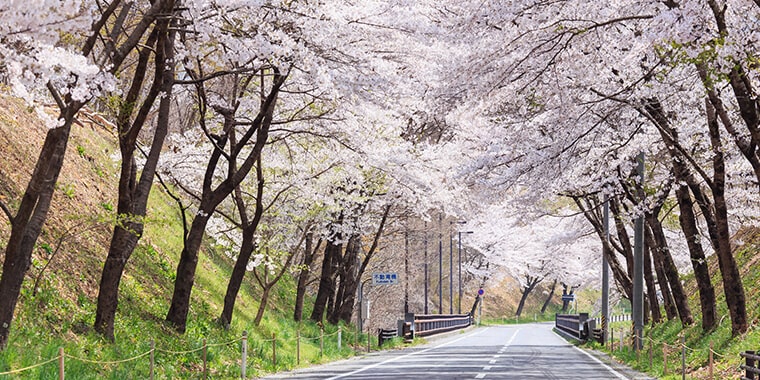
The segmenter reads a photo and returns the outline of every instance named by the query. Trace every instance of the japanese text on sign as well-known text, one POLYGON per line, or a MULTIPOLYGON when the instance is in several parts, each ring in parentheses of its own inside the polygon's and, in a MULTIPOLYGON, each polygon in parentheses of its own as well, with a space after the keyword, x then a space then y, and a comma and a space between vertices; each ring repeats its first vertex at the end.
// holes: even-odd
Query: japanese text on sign
POLYGON ((387 272, 375 272, 372 279, 373 281, 373 285, 383 285, 398 284, 398 277, 397 273, 387 272))

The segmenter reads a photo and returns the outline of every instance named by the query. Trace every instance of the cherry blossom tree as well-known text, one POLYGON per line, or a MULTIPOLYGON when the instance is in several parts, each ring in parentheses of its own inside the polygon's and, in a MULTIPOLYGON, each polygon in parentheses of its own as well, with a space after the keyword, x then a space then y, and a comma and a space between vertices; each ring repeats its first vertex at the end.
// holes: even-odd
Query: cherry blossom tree
POLYGON ((48 120, 49 129, 34 171, 15 216, 5 204, 3 209, 11 221, 12 231, 6 249, 0 289, 0 349, 5 347, 18 296, 24 276, 30 264, 31 252, 46 219, 55 185, 62 166, 71 128, 80 109, 99 95, 114 89, 114 76, 120 72, 125 61, 141 41, 157 17, 173 7, 173 1, 156 1, 151 4, 135 5, 131 2, 113 1, 105 6, 91 2, 77 1, 55 2, 44 4, 14 1, 0 6, 4 22, 0 26, 4 37, 0 42, 3 75, 10 80, 14 93, 24 98, 39 110, 41 116, 48 120), (51 98, 58 107, 59 115, 54 121, 39 107, 51 98), (124 21, 131 15, 135 18, 128 24, 124 21))

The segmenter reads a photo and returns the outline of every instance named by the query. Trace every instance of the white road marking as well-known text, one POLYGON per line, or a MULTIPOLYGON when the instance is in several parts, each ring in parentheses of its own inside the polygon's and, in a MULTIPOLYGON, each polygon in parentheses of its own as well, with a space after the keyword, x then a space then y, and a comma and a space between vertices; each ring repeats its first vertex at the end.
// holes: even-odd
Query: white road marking
POLYGON ((490 359, 489 364, 496 364, 497 361, 495 360, 491 360, 490 359))
POLYGON ((628 378, 610 367, 595 357, 583 350, 575 346, 572 347, 581 352, 605 368, 613 374, 618 378, 620 379, 627 380, 628 378))
MULTIPOLYGON (((573 345, 570 345, 575 349, 582 353, 606 369, 618 378, 618 379, 627 380, 628 378, 607 365, 595 357, 583 350, 573 345)), ((565 339, 558 334, 552 330, 553 333, 559 337, 564 341, 565 339)))
POLYGON ((486 374, 484 373, 478 373, 475 377, 475 379, 481 379, 485 378, 486 374))
POLYGON ((486 366, 482 368, 484 369, 482 370, 491 370, 492 366, 486 366))
POLYGON ((439 348, 462 340, 479 334, 485 332, 491 328, 485 328, 463 336, 459 338, 442 344, 419 351, 414 352, 404 355, 391 358, 384 361, 369 365, 363 367, 348 373, 342 374, 328 378, 327 380, 333 380, 338 379, 356 374, 372 368, 373 368, 392 362, 396 361, 400 359, 419 354, 439 348))
POLYGON ((515 339, 517 335, 520 331, 519 327, 518 329, 516 329, 514 333, 510 339, 507 342, 504 346, 504 350, 505 349, 510 346, 515 339))

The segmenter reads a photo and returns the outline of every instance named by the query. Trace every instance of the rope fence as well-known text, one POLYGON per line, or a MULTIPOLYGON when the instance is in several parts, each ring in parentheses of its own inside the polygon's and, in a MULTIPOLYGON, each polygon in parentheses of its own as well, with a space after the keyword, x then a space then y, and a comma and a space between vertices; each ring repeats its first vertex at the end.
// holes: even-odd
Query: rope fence
MULTIPOLYGON (((671 366, 673 358, 677 355, 680 359, 680 373, 683 379, 686 379, 687 370, 686 363, 686 357, 687 353, 693 355, 698 354, 704 350, 693 348, 685 344, 685 336, 681 335, 678 342, 672 344, 665 341, 659 341, 646 337, 636 337, 632 336, 626 331, 621 329, 617 338, 613 329, 610 330, 609 348, 610 352, 622 352, 624 349, 633 348, 636 341, 641 340, 641 350, 636 350, 636 361, 640 363, 640 356, 645 350, 648 357, 649 370, 654 367, 654 357, 656 352, 661 352, 662 356, 662 362, 663 376, 672 375, 671 371, 677 371, 676 367, 671 366), (630 339, 630 345, 625 343, 630 339)), ((709 342, 709 347, 704 353, 707 357, 707 370, 708 372, 707 379, 715 379, 714 375, 715 357, 724 358, 728 356, 715 351, 713 342, 709 342)))
MULTIPOLYGON (((155 347, 155 342, 150 340, 150 349, 125 359, 103 361, 86 358, 65 353, 63 347, 59 347, 57 355, 41 362, 24 367, 0 372, 0 376, 18 375, 55 362, 58 362, 58 380, 65 380, 65 361, 72 361, 103 366, 111 366, 136 361, 149 356, 149 379, 154 380, 156 354, 174 356, 187 355, 202 352, 202 379, 208 379, 207 353, 209 348, 213 348, 240 344, 240 378, 246 379, 248 350, 248 336, 245 330, 241 337, 227 341, 215 343, 208 343, 204 338, 201 346, 196 348, 177 351, 155 347)), ((296 364, 300 366, 301 356, 301 341, 306 340, 320 343, 319 357, 324 356, 326 338, 336 341, 338 352, 342 346, 342 328, 340 327, 335 331, 326 335, 324 329, 320 329, 320 334, 314 337, 302 336, 300 330, 297 331, 296 340, 296 364)), ((255 341, 267 346, 271 342, 271 359, 273 366, 277 366, 277 348, 278 338, 274 332, 271 339, 260 338, 255 341)), ((354 338, 358 341, 358 336, 354 338)), ((284 342, 280 338, 280 343, 284 342)), ((370 334, 368 334, 368 343, 370 334)))

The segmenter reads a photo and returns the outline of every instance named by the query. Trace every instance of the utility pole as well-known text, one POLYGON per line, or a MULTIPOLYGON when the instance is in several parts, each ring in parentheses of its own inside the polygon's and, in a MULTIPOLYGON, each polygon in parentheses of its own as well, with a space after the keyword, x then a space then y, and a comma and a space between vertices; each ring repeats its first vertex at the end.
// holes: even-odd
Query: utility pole
POLYGON ((439 269, 438 288, 439 298, 438 313, 442 315, 442 255, 442 215, 439 211, 439 228, 438 232, 439 236, 439 269))
POLYGON ((404 292, 404 314, 409 313, 409 306, 408 302, 409 298, 409 265, 408 260, 409 250, 408 227, 409 226, 405 226, 404 237, 405 250, 404 255, 405 282, 404 287, 405 287, 404 292))
POLYGON ((449 267, 450 271, 449 276, 450 284, 449 288, 450 298, 449 303, 450 307, 449 314, 453 314, 453 239, 450 231, 448 231, 449 238, 450 242, 450 254, 449 267))
POLYGON ((607 255, 612 253, 607 251, 607 247, 611 247, 610 242, 609 217, 609 199, 606 197, 604 203, 603 218, 605 239, 606 245, 603 245, 602 256, 603 256, 602 265, 602 327, 602 344, 606 345, 608 334, 609 308, 609 263, 607 255))
POLYGON ((428 291, 429 287, 428 285, 429 281, 428 272, 428 244, 427 235, 428 237, 427 230, 427 220, 424 225, 424 314, 428 314, 429 311, 428 306, 428 291))
MULTIPOLYGON (((634 268, 633 291, 633 301, 632 299, 634 326, 634 350, 638 351, 642 349, 643 324, 643 314, 644 310, 643 299, 644 275, 643 271, 644 233, 644 216, 640 215, 635 219, 634 250, 634 268)), ((644 181, 644 154, 642 151, 637 158, 637 173, 639 176, 641 190, 639 193, 639 204, 643 206, 644 200, 644 193, 643 189, 644 181)))

